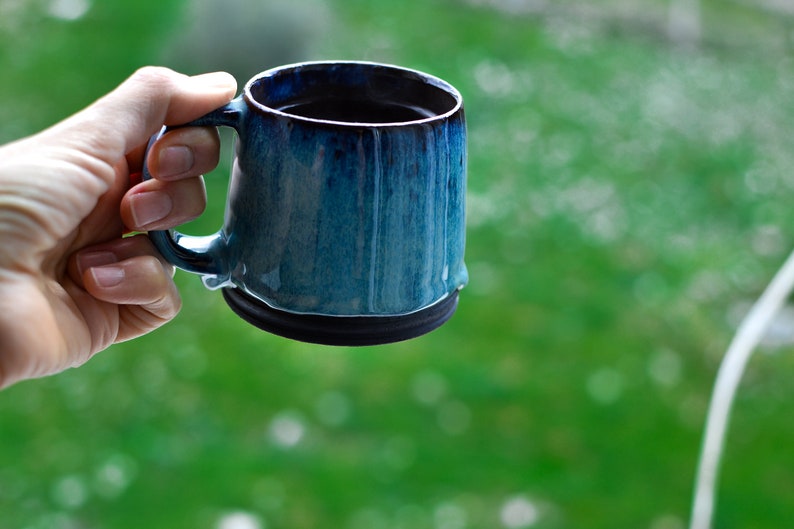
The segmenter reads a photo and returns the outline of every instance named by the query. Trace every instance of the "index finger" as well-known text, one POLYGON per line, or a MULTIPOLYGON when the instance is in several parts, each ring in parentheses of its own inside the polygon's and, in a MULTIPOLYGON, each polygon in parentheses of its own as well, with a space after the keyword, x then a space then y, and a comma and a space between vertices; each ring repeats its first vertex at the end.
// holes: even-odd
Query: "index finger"
POLYGON ((165 68, 146 67, 139 70, 113 91, 87 108, 62 122, 52 130, 61 141, 68 141, 72 147, 78 147, 80 151, 112 167, 124 156, 143 145, 164 125, 176 125, 189 122, 221 106, 231 100, 236 90, 236 82, 230 74, 220 72, 190 77, 165 68), (65 127, 70 134, 62 134, 65 127))

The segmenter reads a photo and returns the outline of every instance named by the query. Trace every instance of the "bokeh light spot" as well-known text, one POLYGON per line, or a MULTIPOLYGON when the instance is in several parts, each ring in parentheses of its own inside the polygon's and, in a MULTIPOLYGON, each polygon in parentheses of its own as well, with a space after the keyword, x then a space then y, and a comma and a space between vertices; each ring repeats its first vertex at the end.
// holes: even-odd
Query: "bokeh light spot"
POLYGON ((536 524, 540 518, 540 511, 536 504, 528 498, 524 496, 516 496, 506 500, 500 511, 500 519, 504 527, 508 529, 522 529, 530 527, 536 524))

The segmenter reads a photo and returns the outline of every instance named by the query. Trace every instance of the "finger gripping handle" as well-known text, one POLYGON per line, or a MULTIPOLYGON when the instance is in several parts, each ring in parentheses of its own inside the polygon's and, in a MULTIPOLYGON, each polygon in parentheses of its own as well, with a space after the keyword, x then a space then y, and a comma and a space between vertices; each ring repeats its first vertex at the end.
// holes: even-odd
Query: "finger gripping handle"
MULTIPOLYGON (((210 236, 195 236, 183 234, 173 229, 160 231, 150 231, 148 235, 153 244, 168 262, 183 270, 202 275, 205 285, 211 288, 218 288, 228 283, 229 271, 226 256, 226 240, 221 230, 210 236)), ((153 178, 148 169, 148 156, 153 144, 168 132, 177 128, 192 126, 227 126, 239 131, 245 107, 242 97, 238 97, 226 105, 211 112, 189 123, 178 126, 164 126, 161 131, 151 137, 144 156, 142 174, 143 180, 149 180, 153 178)))

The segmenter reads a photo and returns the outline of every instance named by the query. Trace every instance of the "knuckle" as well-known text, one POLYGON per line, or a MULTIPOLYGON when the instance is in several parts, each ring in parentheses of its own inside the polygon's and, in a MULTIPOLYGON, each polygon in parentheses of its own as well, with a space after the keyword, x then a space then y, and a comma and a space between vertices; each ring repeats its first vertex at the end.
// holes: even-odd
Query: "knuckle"
POLYGON ((160 85, 165 84, 171 84, 176 74, 174 71, 164 67, 154 66, 145 66, 140 68, 133 74, 132 79, 147 84, 156 84, 160 85))
POLYGON ((167 292, 162 295, 153 302, 146 305, 146 310, 159 320, 166 321, 171 321, 180 312, 182 304, 181 298, 177 290, 169 288, 167 292))

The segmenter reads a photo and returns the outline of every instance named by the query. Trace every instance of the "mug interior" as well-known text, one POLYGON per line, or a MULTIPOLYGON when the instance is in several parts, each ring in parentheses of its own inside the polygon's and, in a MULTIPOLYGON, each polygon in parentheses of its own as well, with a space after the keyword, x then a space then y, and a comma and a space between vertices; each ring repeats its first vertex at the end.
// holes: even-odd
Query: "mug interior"
POLYGON ((246 88, 246 95, 257 106, 266 111, 274 111, 298 118, 343 124, 348 123, 380 124, 422 121, 448 115, 458 110, 462 103, 462 98, 452 86, 442 80, 417 71, 392 66, 360 62, 325 62, 321 63, 306 63, 270 70, 253 79, 246 88))

